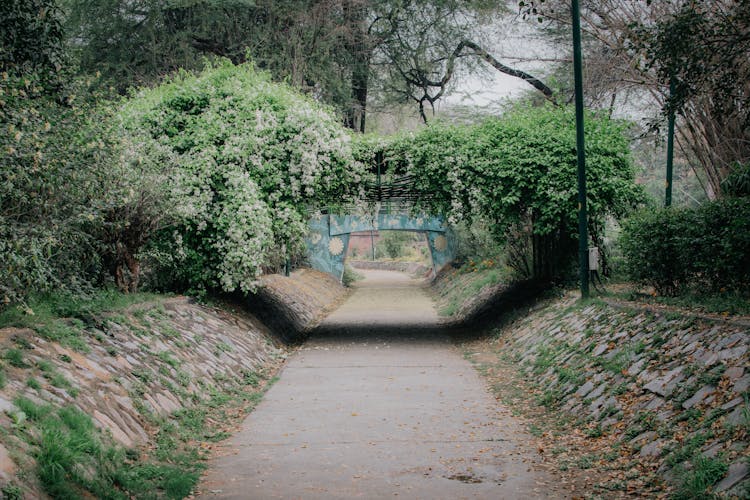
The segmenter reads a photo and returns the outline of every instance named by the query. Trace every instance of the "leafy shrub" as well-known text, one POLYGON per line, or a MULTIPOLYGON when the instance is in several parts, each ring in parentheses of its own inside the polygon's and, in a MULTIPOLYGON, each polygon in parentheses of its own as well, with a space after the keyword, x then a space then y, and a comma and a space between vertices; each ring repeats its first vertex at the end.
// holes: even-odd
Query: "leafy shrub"
MULTIPOLYGON (((533 248, 521 248, 516 253, 519 259, 530 257, 532 263, 513 265, 518 271, 528 268, 531 274, 549 277, 563 268, 576 249, 578 201, 577 192, 575 137, 575 117, 572 108, 547 106, 539 108, 520 106, 498 118, 490 119, 476 126, 458 126, 436 123, 413 134, 404 134, 388 140, 363 139, 355 150, 357 158, 370 163, 377 154, 383 154, 389 166, 385 179, 392 175, 408 175, 418 211, 444 214, 452 225, 464 221, 471 225, 479 224, 487 228, 497 241, 506 242, 513 233, 523 233, 516 241, 533 248)), ((605 115, 590 114, 587 118, 586 140, 589 219, 592 226, 603 227, 606 216, 622 217, 643 198, 642 190, 634 183, 635 174, 625 133, 628 124, 608 119, 605 115)))
MULTIPOLYGON (((0 172, 0 300, 6 304, 24 299, 28 293, 65 289, 76 291, 88 288, 88 284, 97 279, 100 268, 95 245, 84 227, 88 206, 98 191, 98 184, 104 177, 97 177, 94 159, 100 150, 100 142, 92 141, 84 131, 90 106, 75 97, 49 93, 45 87, 46 77, 31 73, 4 73, 0 80, 0 122, 4 131, 0 136, 0 153, 3 157, 0 172)), ((84 90, 78 85, 71 84, 67 91, 84 90)))
POLYGON ((376 245, 377 254, 381 257, 386 257, 392 259, 396 259, 404 256, 407 250, 407 246, 414 243, 416 239, 415 233, 406 231, 382 231, 380 240, 376 245))
POLYGON ((364 169, 352 158, 349 136, 330 111, 286 86, 271 83, 267 74, 258 72, 249 64, 235 66, 228 62, 221 62, 196 75, 183 73, 157 88, 140 92, 124 104, 118 115, 123 135, 133 144, 146 145, 137 153, 169 173, 168 199, 176 220, 173 227, 162 232, 149 249, 149 265, 157 269, 161 287, 190 288, 194 290, 217 289, 250 291, 257 285, 259 276, 266 270, 278 268, 288 256, 303 252, 309 208, 345 204, 357 194, 364 169))
POLYGON ((653 286, 659 294, 674 295, 689 290, 717 292, 732 290, 744 290, 750 283, 750 198, 737 198, 707 203, 694 209, 676 208, 644 210, 625 221, 621 238, 621 244, 630 276, 638 282, 653 286))
POLYGON ((363 276, 356 271, 355 269, 348 265, 345 265, 342 277, 342 284, 347 287, 351 287, 353 283, 359 280, 363 279, 363 276))
POLYGON ((729 196, 750 196, 750 162, 743 165, 738 164, 727 177, 722 183, 723 191, 729 196))

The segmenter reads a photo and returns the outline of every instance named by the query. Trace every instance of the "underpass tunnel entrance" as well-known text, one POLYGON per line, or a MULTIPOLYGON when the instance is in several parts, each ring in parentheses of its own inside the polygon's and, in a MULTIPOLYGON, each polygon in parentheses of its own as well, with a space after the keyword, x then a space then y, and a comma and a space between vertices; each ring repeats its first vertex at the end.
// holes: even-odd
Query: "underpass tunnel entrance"
POLYGON ((346 261, 347 263, 356 267, 359 262, 363 265, 367 263, 384 264, 395 263, 407 265, 419 265, 432 268, 432 257, 430 252, 429 243, 426 232, 420 231, 373 230, 351 233, 346 261))
POLYGON ((403 243, 416 236, 414 248, 420 253, 418 241, 421 237, 427 249, 426 253, 429 257, 429 265, 435 274, 455 257, 455 240, 452 232, 442 217, 427 215, 415 215, 403 213, 381 213, 373 217, 349 215, 320 214, 311 218, 309 222, 309 233, 306 241, 309 260, 311 267, 331 274, 341 281, 347 258, 352 251, 359 255, 366 250, 366 238, 370 238, 369 258, 371 260, 374 246, 375 259, 380 254, 396 253, 405 249, 403 243), (376 232, 381 241, 379 250, 374 241, 376 232), (390 233, 398 234, 385 236, 390 233))

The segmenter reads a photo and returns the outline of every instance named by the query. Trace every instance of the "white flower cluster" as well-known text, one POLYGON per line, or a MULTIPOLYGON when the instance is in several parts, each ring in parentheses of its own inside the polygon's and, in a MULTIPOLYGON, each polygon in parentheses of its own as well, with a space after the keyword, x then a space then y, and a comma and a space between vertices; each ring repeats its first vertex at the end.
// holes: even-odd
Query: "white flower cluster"
POLYGON ((330 112, 285 86, 274 84, 249 66, 233 66, 227 62, 196 76, 183 76, 159 88, 140 94, 123 112, 131 121, 124 127, 132 136, 147 129, 146 139, 166 150, 159 159, 170 172, 172 208, 182 221, 180 231, 193 234, 192 238, 183 238, 184 245, 194 244, 193 251, 204 252, 207 247, 214 253, 204 260, 212 263, 213 282, 209 284, 229 291, 237 289, 248 291, 254 289, 264 268, 278 266, 288 255, 302 250, 307 229, 307 208, 354 202, 363 190, 364 166, 353 160, 350 137, 330 112))
POLYGON ((234 290, 238 288, 246 292, 253 290, 257 287, 268 249, 268 245, 273 236, 271 215, 266 204, 262 201, 258 187, 245 171, 235 170, 226 173, 226 188, 223 194, 223 200, 215 208, 214 221, 218 231, 212 242, 213 246, 222 257, 219 266, 219 282, 224 290, 234 290))

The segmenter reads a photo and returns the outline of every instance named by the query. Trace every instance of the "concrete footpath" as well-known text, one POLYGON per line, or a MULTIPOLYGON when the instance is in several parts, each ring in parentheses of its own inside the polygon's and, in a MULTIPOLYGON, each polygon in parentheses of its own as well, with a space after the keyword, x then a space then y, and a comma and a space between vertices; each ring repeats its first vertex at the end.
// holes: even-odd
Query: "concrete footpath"
POLYGON ((279 379, 244 423, 240 432, 225 442, 200 486, 199 498, 251 499, 366 498, 458 499, 463 498, 512 499, 561 498, 565 495, 555 492, 552 480, 536 463, 541 459, 524 444, 531 440, 521 425, 492 397, 472 367, 460 354, 440 327, 437 315, 422 282, 393 271, 358 270, 366 276, 349 299, 322 323, 305 345, 290 358, 279 379))

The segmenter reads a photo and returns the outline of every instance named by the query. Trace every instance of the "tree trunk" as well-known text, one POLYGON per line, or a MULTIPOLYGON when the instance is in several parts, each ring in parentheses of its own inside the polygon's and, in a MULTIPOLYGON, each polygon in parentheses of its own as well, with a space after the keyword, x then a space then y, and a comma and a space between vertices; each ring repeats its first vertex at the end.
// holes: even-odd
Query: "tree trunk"
POLYGON ((343 0, 343 7, 344 20, 347 30, 347 37, 346 48, 349 53, 351 64, 351 104, 346 119, 346 125, 353 130, 363 133, 365 132, 370 63, 372 52, 370 47, 365 23, 367 12, 366 2, 359 0, 343 0))
POLYGON ((118 250, 118 255, 115 270, 115 281, 118 288, 125 293, 136 293, 138 289, 140 274, 140 264, 139 260, 135 258, 129 250, 120 244, 118 250))

